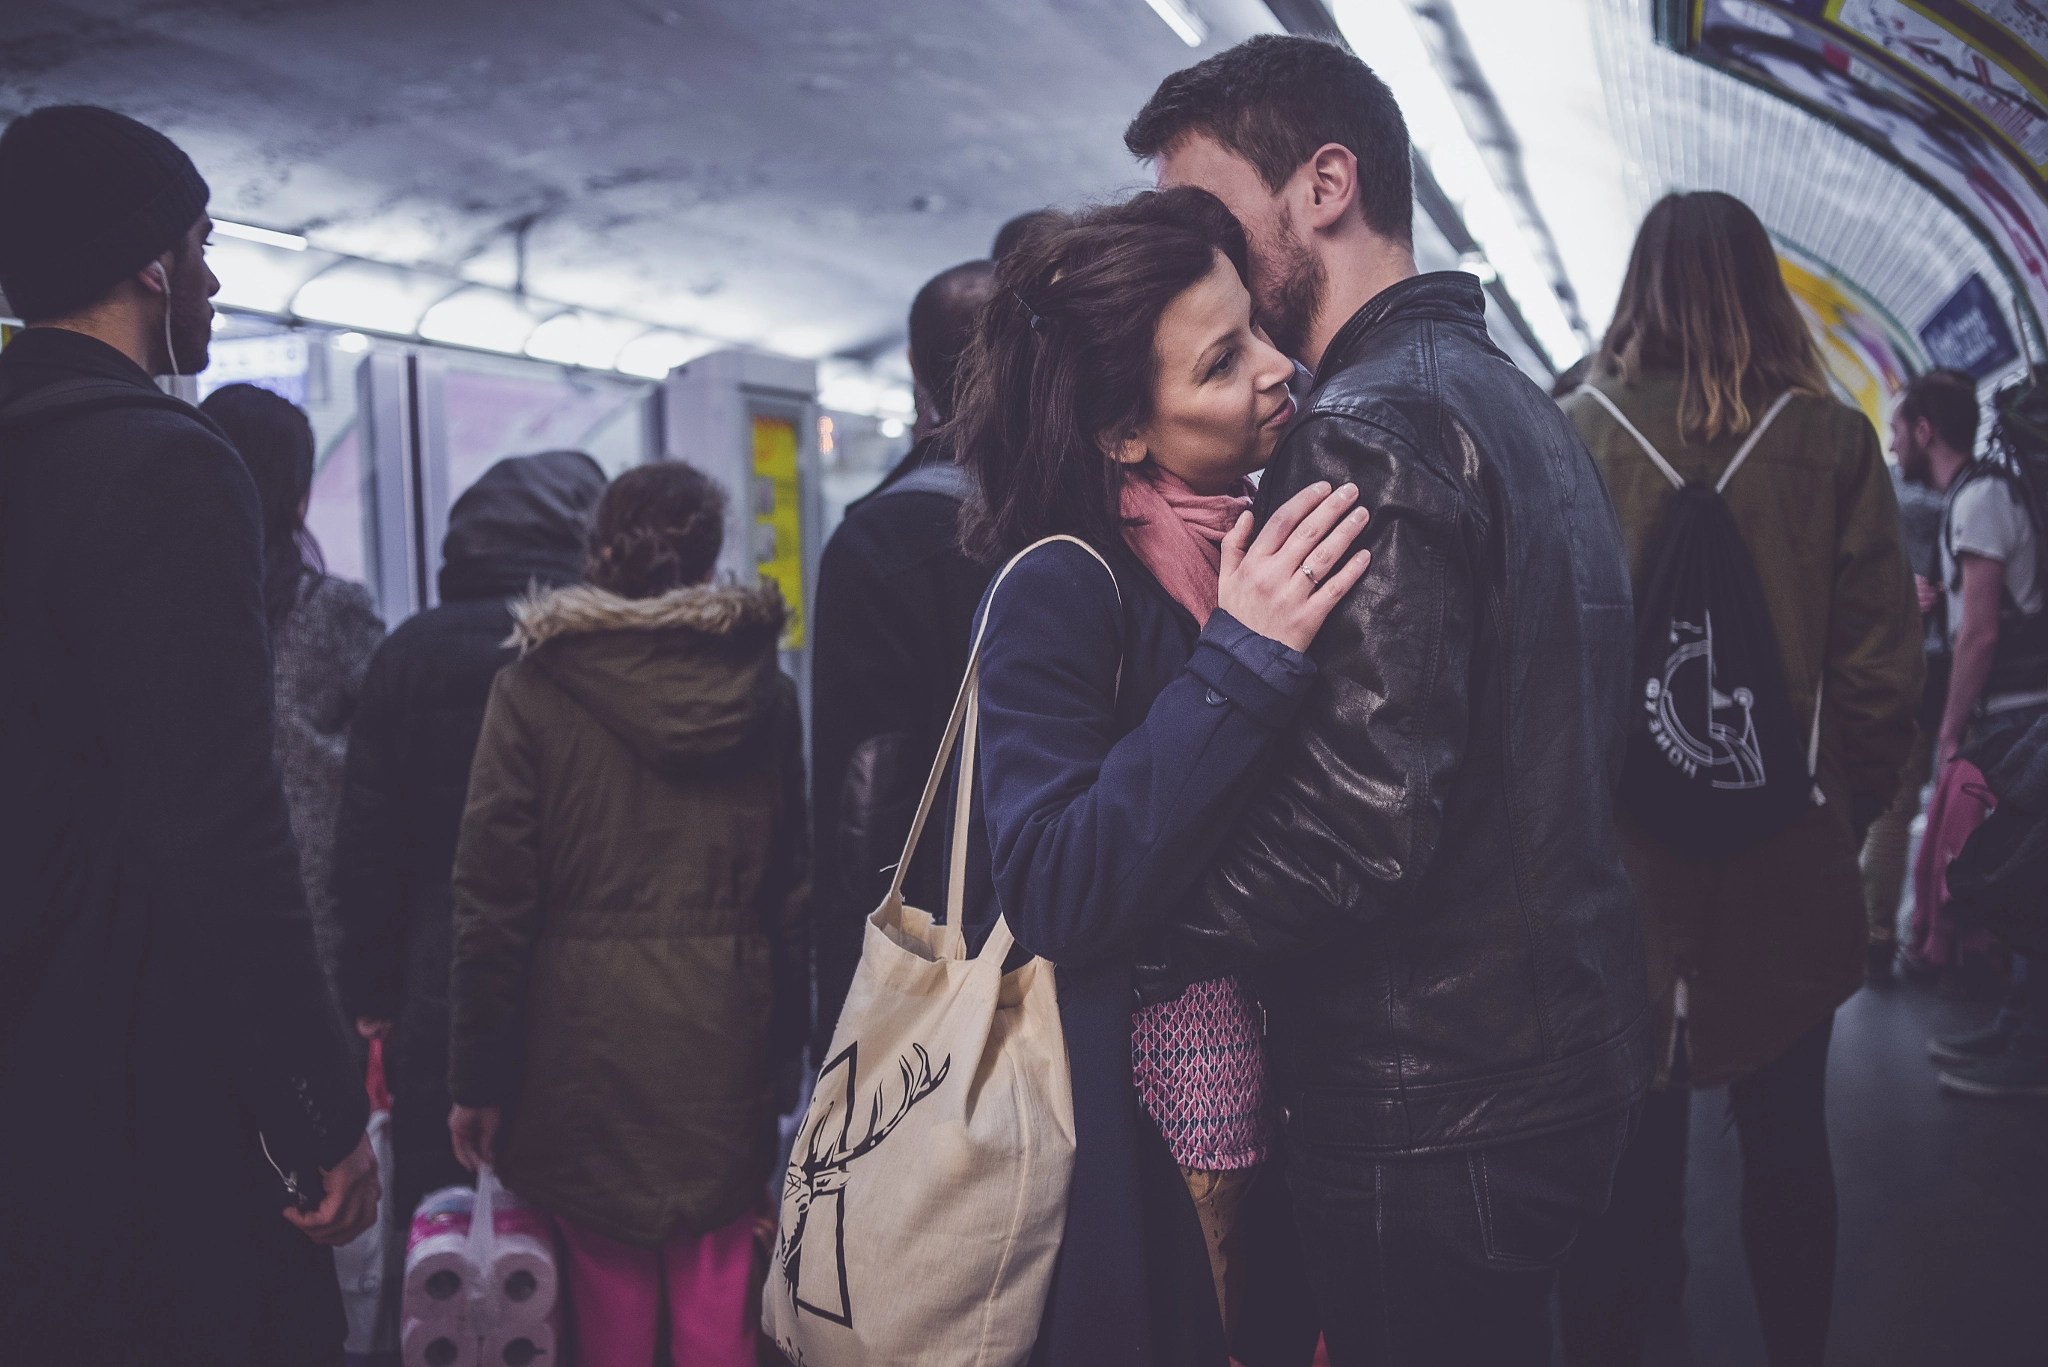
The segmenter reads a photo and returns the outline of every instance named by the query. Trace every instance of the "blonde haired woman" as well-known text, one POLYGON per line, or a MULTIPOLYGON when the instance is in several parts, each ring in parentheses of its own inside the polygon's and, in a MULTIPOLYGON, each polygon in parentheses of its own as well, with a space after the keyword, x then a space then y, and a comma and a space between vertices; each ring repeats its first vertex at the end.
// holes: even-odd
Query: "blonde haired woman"
POLYGON ((1863 831, 1891 800, 1911 739, 1922 674, 1919 616, 1899 535, 1894 495, 1875 430, 1860 411, 1831 398, 1817 348, 1782 278, 1767 230, 1741 200, 1712 191, 1666 196, 1645 217, 1591 384, 1563 402, 1605 475, 1641 594, 1645 564, 1677 491, 1646 445, 1686 481, 1716 482, 1753 435, 1753 449, 1722 494, 1757 570, 1792 712, 1802 727, 1819 712, 1815 800, 1761 841, 1722 855, 1684 851, 1652 835, 1625 803, 1618 824, 1641 909, 1661 1042, 1659 1080, 1619 1174, 1609 1214, 1583 1236, 1563 1283, 1570 1364, 1641 1361, 1644 1315, 1677 1309, 1684 1273, 1682 1218, 1689 1087, 1727 1087, 1744 1158, 1741 1227, 1771 1367, 1822 1362, 1835 1268, 1836 1203, 1824 1116, 1824 1073, 1834 1011, 1862 982, 1866 933, 1857 859, 1863 831))

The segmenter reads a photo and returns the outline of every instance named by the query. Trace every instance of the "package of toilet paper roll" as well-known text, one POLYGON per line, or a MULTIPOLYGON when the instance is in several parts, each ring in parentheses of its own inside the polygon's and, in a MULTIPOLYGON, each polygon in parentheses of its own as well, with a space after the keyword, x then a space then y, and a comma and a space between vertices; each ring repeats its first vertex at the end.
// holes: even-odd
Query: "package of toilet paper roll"
POLYGON ((494 1334, 482 1340, 477 1360, 479 1367, 551 1367, 561 1361, 558 1351, 559 1321, 557 1316, 552 1315, 533 1324, 515 1327, 502 1327, 494 1334))
POLYGON ((451 1188, 429 1195, 416 1212, 409 1240, 403 1302, 402 1359, 406 1367, 476 1367, 480 1364, 526 1367, 554 1362, 557 1349, 559 1279, 552 1229, 547 1217, 507 1192, 487 1165, 480 1171, 477 1189, 451 1188))

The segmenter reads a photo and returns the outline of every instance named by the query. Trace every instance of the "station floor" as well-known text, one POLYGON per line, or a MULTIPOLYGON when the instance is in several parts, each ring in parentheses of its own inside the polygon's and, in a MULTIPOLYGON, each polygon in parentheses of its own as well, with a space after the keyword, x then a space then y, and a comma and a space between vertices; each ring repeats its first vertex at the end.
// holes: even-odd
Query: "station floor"
MULTIPOLYGON (((1840 1254, 1828 1367, 2044 1367, 2048 1362, 2048 1101, 1994 1102, 1942 1094, 1924 1046, 1932 1034, 1973 1028, 1989 1021, 1993 1007, 1944 1001, 1930 990, 1899 985, 1861 991, 1838 1012, 1829 1070, 1829 1119, 1840 1201, 1840 1254)), ((1739 1234, 1740 1158, 1723 1091, 1708 1091, 1694 1098, 1688 1201, 1689 1275, 1685 1326, 1657 1346, 1647 1367, 1760 1367, 1765 1362, 1739 1234)))

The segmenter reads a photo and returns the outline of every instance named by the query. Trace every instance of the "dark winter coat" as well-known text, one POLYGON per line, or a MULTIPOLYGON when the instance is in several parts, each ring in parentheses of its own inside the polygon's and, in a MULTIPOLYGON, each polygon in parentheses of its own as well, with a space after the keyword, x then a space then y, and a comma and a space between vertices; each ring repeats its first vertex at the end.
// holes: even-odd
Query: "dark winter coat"
MULTIPOLYGON (((983 931, 1000 907, 1023 949, 1058 964, 1059 1003, 1072 1080, 1077 1148, 1061 1254, 1034 1362, 1060 1367, 1106 1364, 1194 1367, 1225 1362, 1221 1325, 1202 1235, 1179 1170, 1133 1085, 1134 966, 1227 832, 1247 778, 1308 689, 1315 670, 1303 656, 1249 631, 1219 610, 1202 631, 1123 545, 1104 548, 1117 582, 1081 547, 1056 542, 1031 553, 988 596, 981 682, 979 819, 970 848, 969 924, 983 931)), ((1247 1319, 1305 1336, 1292 1356, 1241 1341, 1238 1355, 1249 1363, 1305 1362, 1314 1341, 1313 1315, 1299 1299, 1288 1313, 1269 1314, 1262 1295, 1247 1319)), ((1284 1218, 1242 1254, 1246 1267, 1274 1274, 1279 1291, 1301 1290, 1298 1256, 1284 1218)))
POLYGON ((235 449, 198 411, 165 398, 134 362, 84 334, 43 327, 22 332, 0 356, 0 406, 68 381, 98 380, 101 393, 72 409, 0 433, 0 871, 0 1357, 25 1363, 198 1363, 253 1367, 339 1361, 343 1324, 331 1257, 284 1222, 285 1190, 265 1153, 312 1178, 349 1155, 363 1134, 366 1104, 318 965, 272 746, 272 676, 262 595, 261 533, 255 489, 235 449))
MULTIPOLYGON (((1657 1040, 1669 1046, 1678 982, 1685 978, 1692 1085, 1713 1088, 1753 1073, 1834 1012, 1863 982, 1868 931, 1857 858, 1865 830, 1893 799, 1913 735, 1924 670, 1921 627, 1893 492, 1875 430, 1864 413, 1831 398, 1803 396, 1785 407, 1723 494, 1757 570, 1785 672, 1786 697, 1804 726, 1822 696, 1817 782, 1826 799, 1756 846, 1708 857, 1670 847, 1621 814, 1622 849, 1642 907, 1657 1040)), ((1675 491, 1628 433, 1590 396, 1574 396, 1563 404, 1603 471, 1634 567, 1640 571, 1675 491)), ((1687 480, 1718 478, 1744 437, 1733 433, 1712 442, 1686 442, 1678 428, 1680 375, 1653 371, 1634 385, 1603 377, 1594 382, 1687 480)), ((1757 394, 1749 400, 1758 412, 1778 396, 1757 394)), ((1670 1048, 1659 1047, 1660 1068, 1669 1068, 1670 1048)))
POLYGON ((441 603, 401 624, 381 645, 369 665, 349 739, 344 789, 333 854, 335 905, 342 932, 339 980, 345 1016, 396 1020, 388 1051, 396 1199, 409 1212, 428 1191, 469 1178, 452 1155, 447 1128, 447 1005, 452 903, 449 883, 472 762, 493 678, 513 658, 511 601, 535 586, 554 587, 578 579, 586 552, 588 518, 606 483, 594 460, 559 452, 502 460, 459 497, 451 510, 439 583, 441 603))
MULTIPOLYGON (((822 1061, 860 953, 864 922, 886 891, 966 664, 973 616, 991 574, 958 549, 958 517, 968 478, 936 440, 917 445, 871 495, 851 505, 823 551, 813 620, 813 812, 817 837, 814 928, 818 1002, 813 1057, 822 1061)), ((940 842, 926 841, 905 880, 906 900, 919 907, 943 906, 940 842)))
POLYGON ((333 839, 340 802, 349 731, 368 666, 386 631, 363 585, 310 571, 301 579, 297 598, 276 634, 272 647, 277 719, 275 745, 321 965, 332 983, 337 971, 341 935, 331 884, 333 839))
POLYGON ((1386 1156, 1472 1149, 1569 1127, 1623 1111, 1647 1089, 1651 1073, 1640 928, 1616 841, 1610 795, 1622 753, 1633 634, 1627 559, 1599 474, 1564 415, 1488 339, 1483 290, 1469 273, 1444 271, 1397 282, 1366 303, 1331 339, 1300 417, 1281 438, 1254 507, 1261 518, 1314 481, 1356 482, 1372 519, 1362 538, 1373 567, 1327 619, 1310 651, 1322 672, 1301 717, 1179 922, 1175 942, 1196 963, 1258 965, 1290 1142, 1386 1156))
POLYGON ((473 770, 456 863, 450 1085, 458 1104, 507 1108, 496 1151, 506 1183, 538 1207, 609 1239, 652 1249, 681 1229, 703 1234, 758 1206, 776 1158, 777 1078, 800 1054, 809 1024, 808 845, 801 736, 795 689, 776 661, 785 608, 773 584, 755 587, 700 586, 634 601, 587 586, 557 590, 521 605, 517 615, 524 658, 497 676, 473 770))

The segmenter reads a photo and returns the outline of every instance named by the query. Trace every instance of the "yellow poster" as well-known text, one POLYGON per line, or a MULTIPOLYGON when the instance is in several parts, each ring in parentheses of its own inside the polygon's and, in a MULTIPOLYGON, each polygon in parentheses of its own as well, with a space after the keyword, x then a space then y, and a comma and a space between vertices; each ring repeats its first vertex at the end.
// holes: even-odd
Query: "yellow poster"
POLYGON ((790 611, 781 645, 784 650, 801 649, 805 638, 805 614, 798 469, 798 441, 795 423, 790 419, 757 415, 752 418, 755 554, 758 574, 777 583, 790 611))

